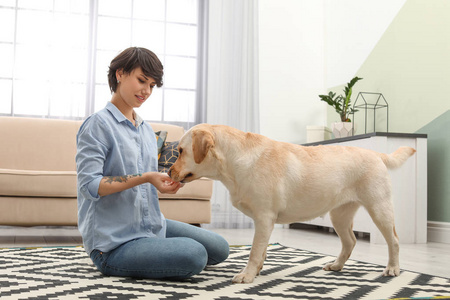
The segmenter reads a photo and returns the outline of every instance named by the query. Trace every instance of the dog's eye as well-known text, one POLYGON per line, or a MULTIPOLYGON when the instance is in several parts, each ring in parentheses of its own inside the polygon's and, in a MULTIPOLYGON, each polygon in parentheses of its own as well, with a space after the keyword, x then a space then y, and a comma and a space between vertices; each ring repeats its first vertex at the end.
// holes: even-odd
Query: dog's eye
POLYGON ((181 147, 179 150, 179 154, 181 155, 183 151, 183 149, 181 147))

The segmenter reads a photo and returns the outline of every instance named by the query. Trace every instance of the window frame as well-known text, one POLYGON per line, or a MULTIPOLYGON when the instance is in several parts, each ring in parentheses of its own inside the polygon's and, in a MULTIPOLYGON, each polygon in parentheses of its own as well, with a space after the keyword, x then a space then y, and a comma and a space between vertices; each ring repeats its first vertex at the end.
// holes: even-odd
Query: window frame
MULTIPOLYGON (((156 53, 164 64, 166 57, 186 57, 196 59, 196 82, 194 88, 186 88, 168 87, 163 84, 162 91, 162 108, 160 114, 162 119, 158 120, 145 120, 156 123, 168 123, 181 126, 187 129, 196 124, 205 122, 206 118, 206 80, 207 58, 207 41, 208 5, 206 0, 197 0, 197 23, 189 25, 197 27, 197 56, 171 55, 167 53, 165 48, 163 55, 156 53), (166 106, 165 92, 174 90, 194 92, 194 118, 186 121, 180 121, 166 120, 164 113, 166 106)), ((14 64, 11 77, 0 77, 1 80, 11 80, 11 89, 10 104, 10 113, 0 113, 0 116, 31 117, 36 118, 67 119, 77 120, 84 119, 95 112, 95 100, 99 101, 95 96, 96 87, 99 85, 105 85, 105 89, 109 91, 109 85, 102 83, 100 84, 96 82, 97 51, 99 50, 97 46, 98 18, 102 16, 98 12, 98 8, 100 0, 89 0, 88 23, 89 33, 87 36, 87 58, 85 61, 87 65, 86 71, 84 116, 63 116, 51 115, 50 108, 50 96, 48 96, 48 108, 46 114, 19 114, 14 111, 14 86, 17 79, 14 64)), ((17 52, 17 47, 21 43, 17 43, 17 35, 18 11, 22 10, 37 11, 41 11, 39 9, 25 8, 18 7, 18 1, 14 1, 16 6, 10 6, 0 5, 0 9, 10 9, 14 10, 14 39, 12 42, 4 41, 0 41, 0 44, 8 44, 13 46, 13 64, 16 63, 17 52)), ((176 23, 177 22, 168 22, 166 15, 163 22, 165 26, 176 23)), ((130 20, 132 23, 140 19, 136 19, 131 15, 130 20)), ((53 8, 49 13, 56 13, 55 6, 53 3, 53 8)), ((166 7, 169 0, 163 0, 166 7)), ((164 32, 165 45, 167 37, 164 32)), ((131 0, 131 6, 135 0, 131 0)), ((10 95, 6 91, 5 94, 10 95)))

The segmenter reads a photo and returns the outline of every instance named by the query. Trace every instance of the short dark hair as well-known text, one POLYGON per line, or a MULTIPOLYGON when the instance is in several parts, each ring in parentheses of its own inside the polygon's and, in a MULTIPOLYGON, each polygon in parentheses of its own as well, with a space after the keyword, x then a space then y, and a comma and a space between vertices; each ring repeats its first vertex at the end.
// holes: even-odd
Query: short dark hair
POLYGON ((157 87, 161 87, 163 83, 162 79, 164 74, 163 69, 163 65, 156 55, 151 51, 145 48, 135 47, 131 47, 124 50, 111 61, 108 73, 108 81, 111 92, 116 92, 118 83, 117 82, 116 71, 122 69, 124 73, 129 74, 136 68, 140 67, 146 76, 152 77, 156 82, 157 87))

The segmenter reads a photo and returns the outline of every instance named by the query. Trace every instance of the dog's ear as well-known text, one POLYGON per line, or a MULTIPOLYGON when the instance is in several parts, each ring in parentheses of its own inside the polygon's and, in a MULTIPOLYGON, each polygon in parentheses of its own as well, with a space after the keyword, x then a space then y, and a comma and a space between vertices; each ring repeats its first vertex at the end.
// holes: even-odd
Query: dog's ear
POLYGON ((198 129, 200 130, 194 130, 192 133, 192 146, 194 158, 195 163, 200 164, 205 158, 211 148, 214 147, 214 139, 212 133, 208 131, 198 129))

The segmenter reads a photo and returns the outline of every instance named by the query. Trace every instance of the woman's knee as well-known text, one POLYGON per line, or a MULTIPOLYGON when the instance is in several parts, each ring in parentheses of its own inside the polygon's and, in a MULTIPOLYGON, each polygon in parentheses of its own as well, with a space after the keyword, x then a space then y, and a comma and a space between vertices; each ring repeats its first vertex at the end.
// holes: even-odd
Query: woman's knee
POLYGON ((218 235, 215 238, 214 243, 210 243, 212 244, 211 250, 210 248, 209 251, 208 265, 213 265, 218 264, 224 261, 228 258, 229 254, 229 244, 222 236, 218 235))
POLYGON ((178 250, 178 254, 174 256, 174 261, 180 268, 184 269, 188 273, 187 277, 198 274, 206 267, 208 260, 208 254, 204 246, 200 243, 192 239, 186 238, 182 238, 184 241, 178 250))

